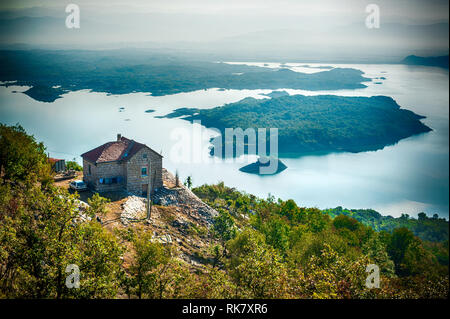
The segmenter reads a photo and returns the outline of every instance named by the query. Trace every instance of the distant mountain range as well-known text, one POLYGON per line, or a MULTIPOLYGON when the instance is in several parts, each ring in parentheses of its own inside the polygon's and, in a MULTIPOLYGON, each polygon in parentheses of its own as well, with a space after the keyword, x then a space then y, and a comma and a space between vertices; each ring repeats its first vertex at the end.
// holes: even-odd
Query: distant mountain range
POLYGON ((106 17, 84 13, 81 28, 76 30, 65 28, 65 11, 36 11, 30 12, 0 12, 0 49, 96 49, 143 48, 176 53, 207 56, 209 60, 236 61, 291 61, 361 63, 394 63, 403 57, 411 53, 424 56, 439 55, 448 53, 449 23, 438 23, 419 25, 396 23, 383 23, 380 29, 367 29, 363 23, 352 23, 342 26, 335 25, 311 26, 304 22, 292 23, 282 27, 262 23, 262 21, 241 18, 237 21, 196 15, 144 14, 106 17))

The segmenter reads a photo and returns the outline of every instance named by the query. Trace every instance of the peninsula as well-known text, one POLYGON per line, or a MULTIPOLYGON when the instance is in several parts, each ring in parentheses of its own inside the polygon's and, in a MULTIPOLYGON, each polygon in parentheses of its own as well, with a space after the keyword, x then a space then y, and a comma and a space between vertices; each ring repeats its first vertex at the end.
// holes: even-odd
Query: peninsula
MULTIPOLYGON (((180 108, 165 116, 169 118, 178 117, 191 121, 200 120, 203 125, 209 128, 217 128, 224 134, 225 128, 278 128, 278 149, 280 156, 287 157, 296 157, 308 154, 323 154, 333 152, 360 152, 377 150, 396 143, 402 139, 418 134, 431 131, 431 129, 420 121, 424 117, 402 108, 391 98, 384 96, 362 97, 350 97, 330 95, 307 96, 299 95, 293 95, 264 99, 246 98, 237 102, 210 109, 180 108)), ((270 147, 268 142, 267 149, 270 147)))

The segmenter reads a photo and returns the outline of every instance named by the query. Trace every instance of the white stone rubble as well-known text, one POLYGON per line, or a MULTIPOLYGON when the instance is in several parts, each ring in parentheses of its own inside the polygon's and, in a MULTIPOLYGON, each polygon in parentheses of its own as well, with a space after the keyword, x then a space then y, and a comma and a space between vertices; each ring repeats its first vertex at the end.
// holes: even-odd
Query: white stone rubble
POLYGON ((125 225, 128 225, 129 222, 141 220, 145 218, 146 206, 146 199, 142 197, 132 195, 128 197, 126 202, 122 204, 121 222, 125 225))

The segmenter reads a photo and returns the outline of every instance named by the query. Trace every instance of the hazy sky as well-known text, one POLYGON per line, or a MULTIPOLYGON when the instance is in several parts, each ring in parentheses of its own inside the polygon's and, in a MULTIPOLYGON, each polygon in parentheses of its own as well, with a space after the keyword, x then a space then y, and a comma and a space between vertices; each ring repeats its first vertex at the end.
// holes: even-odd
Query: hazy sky
POLYGON ((38 7, 60 7, 72 2, 89 10, 98 8, 105 12, 140 12, 213 14, 218 14, 243 15, 241 14, 270 16, 279 15, 287 15, 303 17, 322 16, 342 17, 355 16, 363 13, 367 4, 374 3, 379 5, 385 19, 390 20, 400 19, 425 23, 431 23, 439 21, 448 21, 448 16, 449 0, 342 0, 338 1, 334 0, 207 0, 101 0, 94 1, 90 0, 80 0, 63 2, 59 0, 1 0, 0 9, 12 9, 38 7))
POLYGON ((268 56, 276 54, 280 56, 289 55, 315 56, 319 54, 342 56, 357 55, 361 57, 390 56, 394 59, 406 54, 442 54, 448 52, 448 0, 263 0, 106 0, 102 1, 72 0, 65 2, 58 0, 0 0, 0 44, 30 44, 36 46, 98 46, 114 44, 153 45, 169 46, 184 50, 211 51, 234 54, 246 52, 248 56, 264 53, 268 56), (65 26, 65 6, 71 2, 79 5, 81 14, 81 29, 69 31, 65 26), (366 6, 373 3, 380 7, 381 30, 368 30, 365 26, 366 6), (425 26, 437 23, 442 25, 425 26))

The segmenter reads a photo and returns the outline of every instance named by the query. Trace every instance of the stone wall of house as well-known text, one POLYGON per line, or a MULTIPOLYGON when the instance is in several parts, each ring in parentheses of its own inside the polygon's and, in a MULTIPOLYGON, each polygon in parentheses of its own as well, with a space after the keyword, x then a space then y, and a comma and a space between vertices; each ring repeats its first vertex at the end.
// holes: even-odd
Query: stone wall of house
POLYGON ((148 148, 143 148, 132 157, 126 163, 127 187, 128 192, 141 195, 143 192, 143 185, 148 185, 149 182, 154 184, 152 187, 153 191, 163 186, 162 175, 162 157, 150 149, 148 148), (141 172, 143 167, 147 167, 147 176, 142 176, 141 172), (150 161, 150 170, 148 167, 150 161))
POLYGON ((85 159, 83 159, 83 181, 87 184, 89 188, 94 188, 97 177, 97 174, 96 165, 90 162, 85 159))
POLYGON ((122 190, 126 187, 127 181, 126 175, 125 164, 121 163, 113 162, 99 163, 95 165, 84 159, 83 162, 83 177, 85 182, 87 182, 88 186, 93 189, 99 192, 113 191, 122 190), (100 183, 100 179, 111 178, 115 177, 121 177, 122 181, 117 183, 111 184, 104 184, 100 183), (91 168, 91 173, 89 176, 89 164, 91 168))
POLYGON ((149 181, 155 183, 152 186, 153 190, 163 187, 162 174, 162 157, 148 148, 143 148, 127 161, 123 162, 111 162, 94 164, 83 158, 83 179, 88 185, 92 189, 99 192, 116 191, 124 189, 133 194, 142 195, 143 191, 143 185, 148 185, 149 181), (99 179, 112 178, 115 177, 122 177, 122 182, 113 184, 101 184, 99 179), (147 168, 147 176, 141 176, 143 166, 147 168), (147 167, 150 160, 150 169, 147 167))
POLYGON ((125 166, 123 163, 111 162, 104 163, 97 163, 97 173, 98 177, 97 181, 96 190, 99 192, 112 191, 122 190, 126 187, 127 179, 125 171, 125 166), (120 177, 122 178, 121 182, 116 183, 112 184, 100 184, 100 178, 104 179, 107 178, 113 178, 115 177, 120 177))

